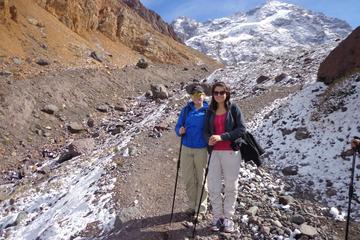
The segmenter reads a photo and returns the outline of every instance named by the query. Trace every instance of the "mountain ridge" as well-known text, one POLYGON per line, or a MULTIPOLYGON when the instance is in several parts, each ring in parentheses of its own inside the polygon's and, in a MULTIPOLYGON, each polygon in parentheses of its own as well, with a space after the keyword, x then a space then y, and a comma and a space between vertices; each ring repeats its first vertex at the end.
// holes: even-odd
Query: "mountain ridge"
POLYGON ((184 40, 186 44, 228 65, 235 65, 238 63, 252 62, 269 55, 277 55, 292 51, 298 48, 303 48, 307 49, 332 41, 336 41, 345 37, 350 33, 351 27, 344 21, 335 18, 327 17, 321 13, 315 13, 292 4, 276 1, 271 1, 261 7, 253 9, 244 13, 239 12, 231 16, 216 19, 202 23, 182 17, 172 22, 171 24, 180 37, 184 40))
POLYGON ((210 64, 219 65, 215 61, 181 43, 174 35, 170 27, 155 13, 143 7, 138 0, 126 1, 85 0, 77 1, 72 0, 66 1, 56 0, 52 1, 36 0, 23 1, 17 0, 10 1, 2 0, 0 4, 0 36, 2 40, 0 44, 0 69, 11 72, 21 78, 25 74, 35 74, 47 69, 36 64, 39 59, 44 59, 52 66, 70 67, 77 66, 115 66, 122 67, 126 65, 134 65, 141 58, 156 63, 183 64, 210 64), (98 61, 90 56, 94 51, 98 61), (13 62, 17 62, 21 61, 21 67, 13 62))

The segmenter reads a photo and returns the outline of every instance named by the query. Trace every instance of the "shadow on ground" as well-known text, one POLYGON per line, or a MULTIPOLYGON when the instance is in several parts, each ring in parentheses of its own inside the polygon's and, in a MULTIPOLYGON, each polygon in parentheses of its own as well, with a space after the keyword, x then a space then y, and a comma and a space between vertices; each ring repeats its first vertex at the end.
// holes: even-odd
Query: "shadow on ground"
MULTIPOLYGON (((171 227, 169 223, 170 219, 170 214, 135 220, 123 223, 115 223, 114 229, 109 233, 102 237, 102 239, 113 240, 117 239, 126 240, 166 240, 170 240, 183 239, 186 237, 192 237, 193 228, 187 228, 182 225, 183 222, 189 220, 189 216, 184 213, 180 212, 181 213, 174 213, 173 219, 171 227)), ((198 224, 196 228, 196 236, 209 236, 213 234, 208 230, 206 221, 205 221, 198 224)))

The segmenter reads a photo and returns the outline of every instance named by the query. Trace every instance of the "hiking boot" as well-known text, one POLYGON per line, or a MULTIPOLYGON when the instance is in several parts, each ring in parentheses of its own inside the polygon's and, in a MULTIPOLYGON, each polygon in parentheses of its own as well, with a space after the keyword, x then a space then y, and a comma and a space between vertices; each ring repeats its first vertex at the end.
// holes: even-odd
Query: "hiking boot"
POLYGON ((221 219, 217 218, 219 219, 213 219, 212 223, 210 225, 209 229, 214 232, 218 232, 222 226, 222 222, 221 219))
POLYGON ((185 221, 181 224, 187 228, 192 228, 194 225, 194 223, 189 221, 185 221))
POLYGON ((234 224, 233 220, 226 218, 224 220, 224 227, 223 231, 226 233, 231 233, 235 232, 234 224))
POLYGON ((186 215, 191 217, 194 216, 195 212, 196 211, 192 208, 187 208, 189 209, 185 210, 185 213, 186 215))
MULTIPOLYGON (((206 214, 204 213, 199 213, 197 221, 198 220, 199 221, 206 220, 206 214)), ((193 217, 193 221, 195 222, 196 220, 197 214, 195 213, 193 217)))

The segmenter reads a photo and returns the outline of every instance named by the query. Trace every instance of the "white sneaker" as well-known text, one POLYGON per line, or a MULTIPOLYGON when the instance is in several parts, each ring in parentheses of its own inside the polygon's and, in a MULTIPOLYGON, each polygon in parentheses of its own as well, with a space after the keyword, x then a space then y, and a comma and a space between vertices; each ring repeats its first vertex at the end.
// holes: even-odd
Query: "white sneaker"
POLYGON ((231 233, 235 232, 234 225, 234 224, 233 220, 226 218, 224 220, 224 230, 222 230, 226 233, 231 233))
POLYGON ((210 230, 214 232, 218 232, 220 229, 222 225, 222 223, 221 219, 217 218, 215 218, 212 220, 212 224, 211 222, 209 229, 210 227, 210 230))

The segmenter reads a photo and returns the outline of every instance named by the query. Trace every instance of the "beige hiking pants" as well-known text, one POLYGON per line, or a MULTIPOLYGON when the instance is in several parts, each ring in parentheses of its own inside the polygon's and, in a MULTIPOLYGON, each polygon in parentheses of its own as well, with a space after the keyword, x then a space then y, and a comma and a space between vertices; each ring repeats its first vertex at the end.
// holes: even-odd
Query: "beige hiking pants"
POLYGON ((231 150, 227 150, 223 151, 213 150, 211 156, 208 177, 209 196, 210 200, 213 210, 213 218, 227 218, 231 219, 235 212, 235 206, 238 190, 238 182, 241 159, 240 151, 235 152, 231 150), (223 181, 224 179, 224 200, 222 195, 223 181))
MULTIPOLYGON (((180 167, 182 176, 186 189, 187 194, 189 201, 189 207, 197 211, 203 183, 204 179, 206 166, 207 162, 207 148, 190 148, 182 145, 182 149, 180 161, 180 167)), ((201 202, 200 213, 205 213, 207 209, 207 201, 208 191, 206 183, 204 190, 203 196, 201 202)))

